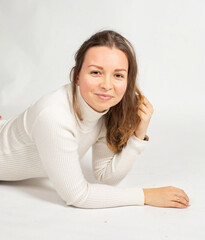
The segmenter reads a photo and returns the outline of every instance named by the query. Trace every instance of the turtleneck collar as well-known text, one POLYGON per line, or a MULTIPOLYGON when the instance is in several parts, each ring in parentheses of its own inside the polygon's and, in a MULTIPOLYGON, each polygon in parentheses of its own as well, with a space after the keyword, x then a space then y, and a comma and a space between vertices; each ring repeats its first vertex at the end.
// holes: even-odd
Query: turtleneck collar
POLYGON ((80 92, 80 88, 77 84, 76 86, 77 90, 77 98, 80 108, 82 114, 83 120, 82 122, 88 122, 92 123, 96 122, 104 115, 110 110, 108 109, 105 111, 101 113, 98 112, 91 108, 83 98, 80 92))

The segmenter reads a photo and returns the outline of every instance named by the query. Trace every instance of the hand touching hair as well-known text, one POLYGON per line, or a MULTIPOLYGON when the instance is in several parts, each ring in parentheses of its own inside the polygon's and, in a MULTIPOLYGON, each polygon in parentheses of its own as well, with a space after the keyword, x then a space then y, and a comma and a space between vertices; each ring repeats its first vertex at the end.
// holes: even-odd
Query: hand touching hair
POLYGON ((146 97, 142 95, 142 102, 139 106, 137 110, 137 114, 140 118, 140 122, 138 126, 136 128, 135 132, 135 136, 143 140, 145 137, 152 115, 154 111, 152 104, 149 101, 146 97))

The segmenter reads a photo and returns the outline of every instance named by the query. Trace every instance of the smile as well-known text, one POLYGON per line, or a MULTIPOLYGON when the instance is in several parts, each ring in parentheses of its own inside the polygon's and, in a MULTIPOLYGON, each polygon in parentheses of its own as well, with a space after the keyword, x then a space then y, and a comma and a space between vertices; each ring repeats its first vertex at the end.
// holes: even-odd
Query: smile
POLYGON ((109 100, 113 98, 111 96, 107 96, 96 94, 98 97, 99 98, 102 100, 109 100))

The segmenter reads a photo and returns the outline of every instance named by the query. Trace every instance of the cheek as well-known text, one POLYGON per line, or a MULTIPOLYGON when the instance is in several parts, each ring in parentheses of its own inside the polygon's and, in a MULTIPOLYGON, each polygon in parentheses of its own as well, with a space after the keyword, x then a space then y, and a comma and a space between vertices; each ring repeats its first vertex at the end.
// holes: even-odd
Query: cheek
POLYGON ((83 79, 83 83, 84 89, 91 90, 97 85, 97 82, 92 79, 88 76, 85 75, 83 79))
POLYGON ((124 95, 126 91, 127 85, 126 83, 118 86, 115 87, 117 88, 115 88, 118 95, 122 98, 124 95))

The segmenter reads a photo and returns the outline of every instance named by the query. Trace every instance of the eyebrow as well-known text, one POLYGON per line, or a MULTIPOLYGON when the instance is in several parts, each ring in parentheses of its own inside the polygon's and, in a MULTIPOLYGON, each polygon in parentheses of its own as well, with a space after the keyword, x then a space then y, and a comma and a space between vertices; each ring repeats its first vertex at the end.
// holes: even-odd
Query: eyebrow
MULTIPOLYGON (((103 67, 96 65, 92 65, 94 64, 90 65, 87 67, 94 66, 102 70, 103 70, 103 67)), ((127 70, 125 69, 115 69, 115 71, 123 71, 127 72, 127 70)))

